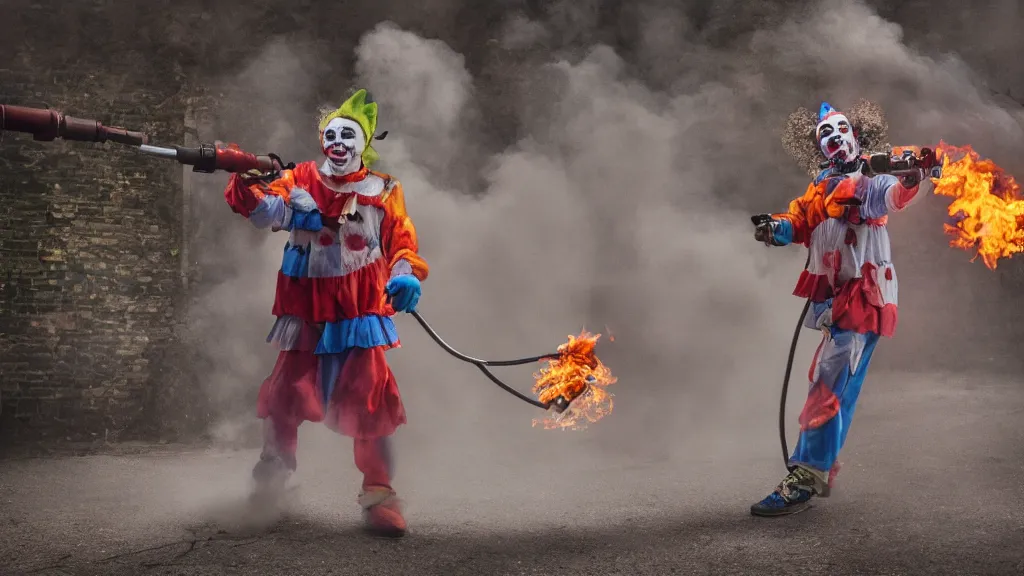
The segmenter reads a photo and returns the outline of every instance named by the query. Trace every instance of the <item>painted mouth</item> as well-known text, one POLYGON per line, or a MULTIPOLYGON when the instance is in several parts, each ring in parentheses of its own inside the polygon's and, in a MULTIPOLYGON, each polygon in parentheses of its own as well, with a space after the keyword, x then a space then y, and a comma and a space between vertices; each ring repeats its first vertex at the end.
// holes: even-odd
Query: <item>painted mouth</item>
POLYGON ((333 147, 327 151, 327 157, 333 164, 341 166, 347 164, 351 158, 351 154, 347 148, 339 146, 340 147, 333 147))
POLYGON ((849 155, 849 149, 841 142, 830 141, 827 145, 828 155, 829 158, 838 158, 839 160, 846 161, 849 155))

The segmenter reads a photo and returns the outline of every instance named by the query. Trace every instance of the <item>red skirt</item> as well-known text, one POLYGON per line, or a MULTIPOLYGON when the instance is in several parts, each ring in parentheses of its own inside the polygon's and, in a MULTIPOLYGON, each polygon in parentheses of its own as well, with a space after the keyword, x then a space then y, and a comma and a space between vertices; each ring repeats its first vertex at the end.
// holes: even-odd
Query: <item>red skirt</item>
POLYGON ((258 397, 257 416, 262 419, 266 418, 298 425, 305 421, 324 422, 327 427, 345 436, 363 439, 379 438, 392 435, 398 427, 406 423, 406 416, 395 378, 386 361, 384 347, 352 348, 343 353, 318 356, 311 351, 282 351, 272 372, 261 386, 258 397))

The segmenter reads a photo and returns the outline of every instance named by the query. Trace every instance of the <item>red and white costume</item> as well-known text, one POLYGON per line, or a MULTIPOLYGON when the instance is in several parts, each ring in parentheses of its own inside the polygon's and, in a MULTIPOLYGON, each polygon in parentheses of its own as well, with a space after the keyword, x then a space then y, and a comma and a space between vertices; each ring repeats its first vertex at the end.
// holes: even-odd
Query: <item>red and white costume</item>
MULTIPOLYGON (((394 513, 381 521, 400 532, 405 531, 391 484, 391 465, 388 439, 407 418, 395 378, 387 363, 384 352, 399 345, 391 297, 402 298, 406 310, 413 309, 429 267, 418 253, 416 231, 406 211, 402 185, 390 175, 369 170, 364 160, 376 118, 376 105, 364 103, 365 92, 359 92, 320 126, 327 161, 319 166, 312 160, 280 172, 277 178, 269 182, 233 175, 224 193, 229 206, 257 227, 289 232, 277 281, 273 313, 277 318, 267 340, 279 349, 277 363, 259 391, 257 414, 265 423, 265 444, 261 465, 272 471, 293 471, 296 467, 297 430, 302 421, 324 422, 329 429, 354 439, 355 463, 364 476, 360 502, 370 513, 394 513), (372 107, 371 119, 361 111, 372 107)), ((254 476, 264 477, 259 464, 254 476)))

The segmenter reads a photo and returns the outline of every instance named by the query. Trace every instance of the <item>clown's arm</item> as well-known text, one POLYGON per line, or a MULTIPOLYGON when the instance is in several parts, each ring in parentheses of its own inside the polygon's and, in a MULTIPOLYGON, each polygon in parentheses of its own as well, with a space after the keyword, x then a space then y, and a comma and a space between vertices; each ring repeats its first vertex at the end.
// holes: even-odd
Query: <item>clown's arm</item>
POLYGON ((899 178, 889 174, 883 174, 872 177, 864 189, 861 210, 862 217, 874 219, 882 217, 892 212, 900 212, 907 208, 917 197, 923 175, 912 175, 899 178))
POLYGON ((267 182, 233 173, 225 190, 225 200, 234 212, 246 218, 257 228, 263 229, 268 228, 274 231, 287 230, 297 227, 313 230, 321 228, 320 216, 315 203, 309 194, 296 186, 295 175, 291 170, 284 170, 277 179, 267 182))
MULTIPOLYGON (((808 210, 814 199, 816 192, 815 186, 812 184, 803 196, 792 200, 786 212, 771 215, 772 220, 770 224, 770 238, 772 245, 783 246, 795 243, 806 243, 811 232, 809 223, 808 210)), ((761 241, 766 240, 758 230, 754 236, 761 241)))
POLYGON ((391 180, 385 201, 385 214, 381 229, 382 247, 389 266, 390 278, 386 289, 392 300, 393 307, 398 311, 410 312, 415 310, 421 293, 421 282, 427 278, 429 270, 427 263, 420 255, 415 227, 406 210, 402 186, 397 180, 391 180))

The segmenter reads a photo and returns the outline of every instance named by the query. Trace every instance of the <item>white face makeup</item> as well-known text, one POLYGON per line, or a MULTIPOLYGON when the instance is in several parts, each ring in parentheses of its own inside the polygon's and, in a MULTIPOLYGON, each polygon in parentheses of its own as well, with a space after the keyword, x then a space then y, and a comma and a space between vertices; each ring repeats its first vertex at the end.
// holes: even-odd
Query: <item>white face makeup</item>
POLYGON ((836 113, 829 116, 818 124, 816 135, 821 152, 829 159, 837 158, 843 162, 849 162, 855 159, 860 153, 860 147, 854 134, 852 126, 849 121, 844 115, 836 113))
POLYGON ((333 176, 342 176, 355 172, 361 168, 361 156, 365 148, 365 136, 361 127, 357 122, 346 118, 335 118, 328 123, 322 135, 322 150, 328 161, 324 165, 325 169, 333 176))

